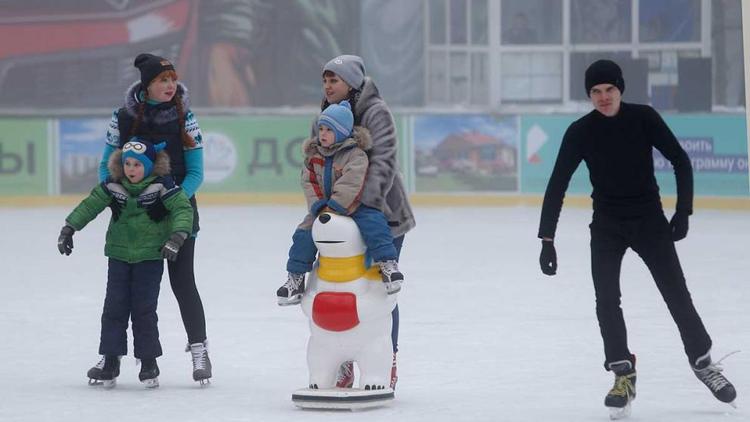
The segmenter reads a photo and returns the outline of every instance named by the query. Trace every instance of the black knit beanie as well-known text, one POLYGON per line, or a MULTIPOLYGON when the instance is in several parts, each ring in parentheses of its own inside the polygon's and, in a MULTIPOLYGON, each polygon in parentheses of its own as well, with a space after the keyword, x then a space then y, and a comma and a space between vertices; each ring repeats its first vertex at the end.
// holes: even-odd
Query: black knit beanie
POLYGON ((619 89, 621 94, 624 93, 625 85, 621 69, 616 63, 610 60, 597 60, 589 66, 585 73, 585 83, 586 93, 590 98, 590 92, 593 87, 599 84, 611 84, 615 86, 619 89))
POLYGON ((168 70, 175 70, 173 64, 167 59, 147 53, 141 53, 135 59, 134 66, 139 69, 141 77, 141 82, 144 89, 147 88, 151 81, 161 73, 168 70))

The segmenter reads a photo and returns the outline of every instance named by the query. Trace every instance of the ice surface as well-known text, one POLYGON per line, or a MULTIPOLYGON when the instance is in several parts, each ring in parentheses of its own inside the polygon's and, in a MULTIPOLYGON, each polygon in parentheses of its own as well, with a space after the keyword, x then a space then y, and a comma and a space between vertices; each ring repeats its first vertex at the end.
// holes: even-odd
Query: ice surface
MULTIPOLYGON (((275 289, 285 280, 284 266, 291 235, 303 212, 299 206, 202 207, 196 262, 197 280, 205 307, 214 375, 212 386, 202 389, 191 379, 190 355, 184 352, 185 333, 165 274, 159 311, 164 356, 159 359, 161 388, 146 391, 137 379, 138 368, 132 356, 124 359, 117 387, 109 392, 87 386, 86 370, 98 361, 99 322, 106 282, 106 261, 102 251, 108 211, 76 236, 73 256, 63 258, 56 250, 56 237, 70 208, 0 209, 2 270, 0 281, 0 421, 339 421, 608 421, 603 399, 613 379, 602 367, 603 353, 594 311, 593 288, 590 280, 588 238, 589 210, 565 208, 556 240, 559 263, 558 276, 544 277, 538 269, 539 242, 536 238, 538 208, 416 208, 418 227, 406 236, 401 267, 407 279, 400 297, 401 327, 398 385, 395 402, 388 408, 358 412, 299 411, 291 404, 291 393, 307 383, 305 356, 308 323, 298 307, 281 308, 276 305, 275 289)), ((677 331, 644 265, 630 250, 623 264, 622 291, 631 347, 638 357, 638 397, 633 406, 632 421, 750 421, 743 399, 750 390, 750 241, 750 212, 699 211, 691 218, 689 237, 677 245, 696 306, 713 338, 715 358, 738 348, 744 351, 725 360, 726 374, 738 389, 738 411, 716 401, 689 369, 677 331)))

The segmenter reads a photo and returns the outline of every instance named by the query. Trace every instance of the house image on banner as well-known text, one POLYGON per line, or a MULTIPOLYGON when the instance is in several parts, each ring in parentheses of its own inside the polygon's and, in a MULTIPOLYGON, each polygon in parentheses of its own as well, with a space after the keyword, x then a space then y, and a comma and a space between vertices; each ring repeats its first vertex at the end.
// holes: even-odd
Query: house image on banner
POLYGON ((516 147, 503 143, 500 138, 473 131, 472 132, 454 133, 447 136, 435 147, 433 153, 441 172, 445 171, 466 174, 490 175, 509 174, 516 174, 517 168, 516 147))

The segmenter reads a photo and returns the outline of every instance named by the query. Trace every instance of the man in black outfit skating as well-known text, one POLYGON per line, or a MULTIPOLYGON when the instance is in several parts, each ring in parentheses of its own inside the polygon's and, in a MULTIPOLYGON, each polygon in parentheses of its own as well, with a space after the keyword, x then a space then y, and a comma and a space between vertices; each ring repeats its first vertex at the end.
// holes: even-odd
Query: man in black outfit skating
POLYGON ((693 191, 692 167, 688 156, 666 124, 654 109, 646 105, 624 103, 620 99, 625 86, 620 67, 611 60, 599 60, 590 65, 585 74, 585 87, 595 109, 569 126, 565 134, 545 193, 538 236, 542 241, 540 263, 543 274, 555 275, 557 266, 556 253, 553 240, 565 193, 572 175, 582 160, 587 164, 593 189, 593 219, 590 225, 592 274, 596 297, 596 311, 605 350, 605 369, 615 372, 615 384, 605 399, 605 404, 613 413, 629 411, 629 403, 635 396, 635 356, 628 350, 626 329, 620 304, 620 272, 622 259, 627 248, 632 248, 646 264, 679 330, 691 367, 698 378, 710 389, 717 399, 731 404, 737 396, 734 387, 721 373, 721 369, 710 357, 711 340, 692 302, 673 242, 686 238, 689 217, 692 213, 693 191), (659 150, 674 167, 677 185, 676 211, 669 222, 665 218, 654 173, 652 148, 659 150))

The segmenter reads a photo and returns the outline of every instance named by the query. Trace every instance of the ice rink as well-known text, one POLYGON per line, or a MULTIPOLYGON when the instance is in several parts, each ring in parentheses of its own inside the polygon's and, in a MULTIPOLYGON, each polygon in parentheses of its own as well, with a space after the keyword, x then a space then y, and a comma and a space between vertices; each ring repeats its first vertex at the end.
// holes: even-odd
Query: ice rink
MULTIPOLYGON (((542 276, 538 264, 539 242, 536 238, 539 210, 532 207, 482 208, 416 208, 417 228, 407 235, 400 264, 407 280, 399 298, 401 314, 399 377, 395 400, 389 407, 359 412, 300 411, 291 405, 290 394, 308 383, 305 357, 308 323, 298 307, 281 308, 276 305, 275 290, 285 279, 285 260, 293 229, 303 216, 302 206, 201 207, 201 229, 196 248, 196 277, 205 307, 214 374, 212 386, 203 389, 191 380, 190 355, 184 352, 185 334, 166 275, 163 282, 159 312, 163 356, 159 359, 161 388, 146 391, 137 380, 138 367, 132 357, 124 358, 117 388, 108 391, 89 387, 84 373, 98 361, 99 322, 106 282, 106 259, 102 254, 108 211, 74 237, 75 249, 70 258, 59 255, 55 240, 70 208, 0 208, 2 271, 0 283, 0 421, 364 421, 606 421, 609 415, 602 401, 614 378, 602 369, 603 351, 594 312, 594 295, 589 271, 588 226, 591 210, 564 208, 557 236, 558 276, 542 276)), ((638 394, 631 421, 750 421, 750 276, 750 212, 697 210, 691 219, 689 236, 677 245, 693 299, 714 341, 713 357, 717 359, 734 350, 743 350, 724 361, 725 373, 738 389, 737 411, 715 400, 690 371, 677 331, 645 266, 631 250, 625 256, 622 279, 623 301, 631 348, 638 357, 638 394)))

